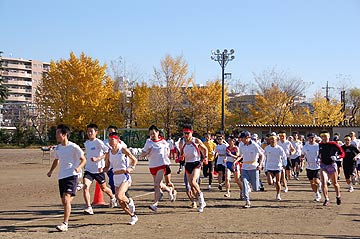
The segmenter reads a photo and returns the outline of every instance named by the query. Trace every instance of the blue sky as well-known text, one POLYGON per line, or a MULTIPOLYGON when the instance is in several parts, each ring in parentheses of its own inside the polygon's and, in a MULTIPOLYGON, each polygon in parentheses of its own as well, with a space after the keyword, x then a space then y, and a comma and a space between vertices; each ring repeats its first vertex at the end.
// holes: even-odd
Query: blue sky
POLYGON ((67 59, 71 50, 77 54, 83 52, 105 64, 122 56, 128 65, 150 78, 154 67, 159 67, 160 60, 167 54, 174 56, 182 55, 189 65, 189 69, 195 76, 196 83, 203 83, 221 76, 221 67, 210 59, 212 49, 235 49, 235 60, 228 64, 226 72, 232 72, 232 81, 251 83, 253 79, 253 72, 258 73, 274 67, 280 71, 285 71, 311 84, 306 93, 308 97, 326 85, 326 81, 335 88, 330 91, 332 96, 339 95, 340 87, 360 87, 360 0, 354 0, 294 0, 290 1, 270 0, 197 1, 193 0, 171 1, 125 1, 117 0, 89 1, 72 0, 52 1, 0 0, 0 10, 2 21, 0 41, 0 50, 5 52, 4 55, 45 61, 67 59))

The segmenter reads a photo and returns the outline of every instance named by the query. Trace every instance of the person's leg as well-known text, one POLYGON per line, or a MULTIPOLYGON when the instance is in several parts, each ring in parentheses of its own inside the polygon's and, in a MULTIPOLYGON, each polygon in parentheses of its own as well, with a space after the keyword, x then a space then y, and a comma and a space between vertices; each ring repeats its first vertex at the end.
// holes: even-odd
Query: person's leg
POLYGON ((71 203, 73 199, 73 196, 70 195, 72 194, 64 193, 62 199, 62 203, 64 207, 64 222, 67 223, 68 223, 70 217, 71 211, 71 203))
POLYGON ((156 207, 160 199, 161 195, 160 188, 164 172, 164 170, 161 170, 157 171, 156 175, 151 175, 153 176, 154 188, 154 204, 156 207))
POLYGON ((271 172, 267 172, 266 177, 267 177, 267 181, 269 185, 273 185, 273 180, 274 176, 271 172))
POLYGON ((117 192, 116 197, 118 200, 122 209, 126 212, 125 213, 131 216, 133 216, 133 215, 130 210, 128 205, 129 203, 129 198, 126 197, 125 192, 128 190, 129 186, 129 182, 122 182, 118 188, 117 192))
POLYGON ((282 174, 281 172, 280 172, 275 175, 276 181, 276 185, 275 183, 276 187, 277 195, 281 194, 280 193, 281 188, 281 184, 280 181, 282 174))
POLYGON ((250 179, 248 172, 248 170, 242 170, 242 193, 244 197, 244 199, 247 203, 248 202, 250 201, 249 189, 249 185, 248 187, 250 179))
POLYGON ((325 170, 321 169, 320 172, 320 178, 322 186, 322 189, 325 200, 329 200, 328 195, 328 189, 327 185, 328 177, 327 172, 325 170))
POLYGON ((209 177, 209 185, 211 186, 213 178, 214 164, 214 163, 215 162, 211 161, 209 162, 208 163, 209 177))
POLYGON ((83 180, 84 187, 83 190, 83 194, 85 203, 87 208, 91 207, 90 190, 90 186, 92 183, 92 181, 87 178, 84 177, 83 180))
POLYGON ((240 177, 240 172, 241 171, 238 170, 234 171, 234 180, 235 182, 238 186, 240 190, 241 193, 242 190, 242 181, 240 180, 241 176, 240 177))
POLYGON ((340 192, 340 186, 337 180, 338 174, 337 176, 337 171, 333 172, 335 173, 329 175, 329 176, 334 187, 336 193, 336 197, 339 198, 341 197, 340 192))
POLYGON ((231 172, 227 167, 225 170, 225 182, 226 194, 223 196, 227 197, 230 197, 230 184, 231 172))

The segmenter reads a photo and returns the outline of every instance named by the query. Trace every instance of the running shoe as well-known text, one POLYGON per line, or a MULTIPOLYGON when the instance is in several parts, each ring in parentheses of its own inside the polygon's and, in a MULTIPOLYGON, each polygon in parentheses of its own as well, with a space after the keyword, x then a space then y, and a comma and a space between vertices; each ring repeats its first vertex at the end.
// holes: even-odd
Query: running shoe
POLYGON ((157 212, 157 206, 153 204, 152 203, 149 207, 149 210, 150 208, 153 212, 157 212))
POLYGON ((245 206, 244 204, 243 208, 250 208, 251 206, 251 205, 250 201, 246 201, 245 206))
POLYGON ((281 199, 280 194, 277 194, 276 196, 276 200, 281 201, 281 199))
POLYGON ((133 214, 135 213, 135 206, 134 202, 132 198, 129 198, 129 203, 128 204, 130 212, 133 214))
POLYGON ((131 225, 135 225, 138 220, 138 217, 135 215, 134 214, 131 218, 130 222, 127 224, 131 225))
POLYGON ((329 200, 327 199, 325 199, 323 205, 324 206, 328 206, 329 204, 329 200))
POLYGON ((356 179, 354 175, 352 178, 352 184, 355 185, 356 185, 356 179))
POLYGON ((173 193, 173 197, 172 202, 175 202, 176 201, 177 193, 177 192, 174 188, 173 193))
POLYGON ((92 207, 89 207, 84 210, 84 214, 89 215, 94 215, 94 213, 92 207))
POLYGON ((117 199, 114 197, 110 199, 109 208, 113 208, 117 206, 117 199))
POLYGON ((56 229, 59 231, 63 232, 68 231, 68 225, 69 224, 63 223, 60 225, 56 226, 56 229))
POLYGON ((177 172, 177 174, 180 174, 182 171, 182 169, 179 169, 177 172))
POLYGON ((228 191, 225 195, 224 193, 224 197, 230 198, 228 197, 230 197, 230 193, 228 191))
POLYGON ((205 201, 204 201, 200 203, 198 210, 198 212, 202 213, 204 209, 206 206, 206 205, 205 201))
POLYGON ((350 186, 348 190, 348 192, 353 192, 354 190, 353 186, 350 186))
POLYGON ((208 188, 206 189, 211 190, 211 185, 208 185, 208 188))
POLYGON ((84 188, 84 184, 82 183, 78 183, 76 190, 79 191, 83 189, 84 188))
POLYGON ((194 200, 192 203, 191 201, 190 208, 197 208, 197 204, 194 200))
POLYGON ((314 200, 314 201, 319 202, 320 202, 321 198, 321 194, 319 193, 315 193, 314 200))
POLYGON ((336 201, 337 205, 340 205, 342 203, 341 198, 342 197, 336 197, 336 201))
POLYGON ((288 191, 288 187, 285 187, 283 190, 283 192, 287 193, 288 191))

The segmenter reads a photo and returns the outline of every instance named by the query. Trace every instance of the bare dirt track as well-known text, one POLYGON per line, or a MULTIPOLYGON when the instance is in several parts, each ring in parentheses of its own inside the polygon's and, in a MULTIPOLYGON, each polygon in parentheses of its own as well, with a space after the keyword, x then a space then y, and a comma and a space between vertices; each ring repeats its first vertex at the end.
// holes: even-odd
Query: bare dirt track
POLYGON ((73 208, 68 232, 62 233, 56 231, 55 226, 62 222, 63 213, 58 191, 56 172, 50 179, 46 175, 50 166, 48 161, 42 161, 42 153, 40 149, 0 149, 0 178, 1 182, 0 225, 0 238, 59 238, 63 236, 67 238, 121 238, 125 236, 129 238, 345 238, 360 238, 360 190, 357 184, 353 193, 348 193, 342 176, 341 180, 343 204, 336 206, 334 189, 330 189, 331 206, 323 207, 321 203, 315 203, 308 182, 303 173, 299 181, 289 180, 289 193, 282 193, 282 201, 275 201, 275 188, 266 185, 266 192, 251 192, 252 208, 248 209, 242 209, 243 202, 238 199, 238 190, 232 185, 232 197, 224 199, 223 192, 218 192, 215 183, 211 192, 206 190, 206 179, 202 185, 207 205, 203 213, 199 213, 194 209, 190 209, 184 190, 182 176, 176 174, 177 165, 172 166, 174 182, 178 190, 178 200, 172 203, 167 200, 161 201, 157 214, 152 213, 148 207, 152 200, 152 180, 147 168, 147 162, 140 162, 133 176, 133 185, 130 192, 135 201, 139 222, 133 226, 126 225, 130 218, 117 208, 97 207, 93 216, 83 215, 84 202, 82 192, 78 192, 73 202, 73 208))

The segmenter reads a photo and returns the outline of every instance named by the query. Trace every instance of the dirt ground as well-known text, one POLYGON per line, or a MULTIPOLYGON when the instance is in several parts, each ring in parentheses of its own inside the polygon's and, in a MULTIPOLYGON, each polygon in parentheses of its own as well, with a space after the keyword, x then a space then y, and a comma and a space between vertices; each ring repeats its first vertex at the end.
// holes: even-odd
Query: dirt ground
POLYGON ((167 200, 161 201, 157 215, 148 209, 153 197, 152 190, 152 180, 147 168, 147 163, 143 161, 139 163, 133 176, 133 185, 130 192, 135 201, 139 222, 133 226, 126 225, 130 218, 118 208, 110 209, 103 206, 95 208, 95 215, 91 216, 83 215, 84 202, 82 192, 78 192, 73 202, 73 208, 69 224, 69 232, 61 233, 56 231, 55 226, 62 222, 63 212, 57 186, 57 171, 50 179, 46 175, 50 167, 49 161, 42 161, 43 156, 40 149, 0 149, 0 167, 1 193, 0 216, 0 238, 59 238, 64 235, 68 238, 122 238, 126 234, 126 238, 306 238, 360 238, 360 188, 357 184, 353 193, 347 192, 343 174, 341 181, 343 204, 338 207, 335 202, 335 194, 333 188, 329 189, 331 204, 327 207, 313 201, 313 194, 303 173, 300 181, 290 180, 288 193, 282 193, 282 201, 275 201, 275 188, 271 186, 265 186, 266 192, 251 192, 252 207, 248 209, 241 208, 244 203, 238 199, 239 191, 232 183, 232 197, 224 199, 223 192, 219 192, 214 183, 212 191, 206 190, 206 179, 202 185, 207 205, 203 213, 199 213, 194 209, 189 208, 189 202, 186 197, 183 184, 182 174, 176 175, 177 165, 172 165, 173 179, 179 193, 177 201, 172 203, 167 200))

